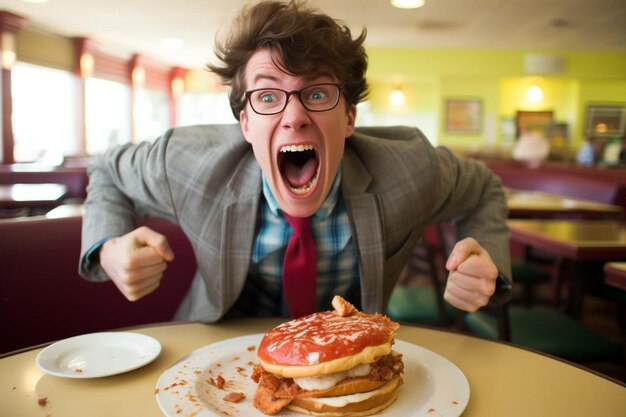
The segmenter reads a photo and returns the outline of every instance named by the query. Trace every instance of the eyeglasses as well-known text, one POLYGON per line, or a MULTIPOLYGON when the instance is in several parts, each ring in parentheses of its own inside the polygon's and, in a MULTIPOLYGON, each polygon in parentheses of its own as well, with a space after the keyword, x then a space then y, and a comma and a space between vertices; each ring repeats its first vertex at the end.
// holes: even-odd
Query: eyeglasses
POLYGON ((244 92, 244 99, 248 101, 253 111, 258 114, 263 115, 274 115, 284 111, 288 103, 290 96, 296 95, 306 110, 314 112, 322 112, 332 110, 337 106, 343 85, 334 83, 321 83, 306 87, 300 90, 287 91, 276 88, 264 88, 251 90, 244 92))

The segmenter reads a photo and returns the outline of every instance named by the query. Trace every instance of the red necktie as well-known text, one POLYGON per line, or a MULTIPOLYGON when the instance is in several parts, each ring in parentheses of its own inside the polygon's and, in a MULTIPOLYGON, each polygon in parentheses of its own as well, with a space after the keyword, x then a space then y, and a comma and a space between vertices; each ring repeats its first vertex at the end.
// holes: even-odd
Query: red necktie
POLYGON ((311 232, 310 218, 301 218, 293 217, 285 213, 285 217, 293 229, 285 254, 283 268, 283 293, 292 318, 296 318, 316 312, 316 279, 317 271, 315 242, 311 232))

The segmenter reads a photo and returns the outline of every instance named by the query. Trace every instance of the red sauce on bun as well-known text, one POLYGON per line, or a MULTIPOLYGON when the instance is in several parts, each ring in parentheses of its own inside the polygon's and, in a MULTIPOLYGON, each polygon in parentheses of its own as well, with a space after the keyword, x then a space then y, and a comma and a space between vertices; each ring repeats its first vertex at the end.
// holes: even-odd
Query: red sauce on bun
POLYGON ((289 366, 308 366, 355 354, 370 346, 377 346, 388 342, 397 329, 397 325, 383 315, 378 314, 372 315, 359 313, 346 317, 342 317, 331 311, 326 311, 281 324, 265 335, 260 343, 257 353, 259 359, 270 364, 289 366))

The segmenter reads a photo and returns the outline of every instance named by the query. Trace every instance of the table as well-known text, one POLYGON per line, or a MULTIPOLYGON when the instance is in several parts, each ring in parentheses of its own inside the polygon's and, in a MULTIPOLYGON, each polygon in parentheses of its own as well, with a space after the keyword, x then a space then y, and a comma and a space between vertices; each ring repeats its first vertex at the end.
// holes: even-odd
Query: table
POLYGON ((506 221, 511 231, 511 238, 523 244, 527 245, 575 260, 595 260, 599 261, 618 260, 626 260, 626 222, 613 220, 577 220, 518 219, 506 221))
MULTIPOLYGON (((402 325, 397 335, 397 339, 417 344, 446 358, 459 367, 468 379, 470 386, 470 401, 462 417, 570 416, 621 416, 626 408, 626 385, 604 377, 563 361, 508 344, 447 331, 418 326, 402 325)), ((142 368, 124 374, 98 379, 64 379, 44 374, 34 363, 39 348, 0 359, 0 416, 113 416, 117 417, 132 416, 156 417, 162 416, 155 398, 155 386, 160 374, 194 350, 217 341, 248 334, 265 332, 279 323, 277 319, 248 318, 240 320, 229 320, 213 325, 194 323, 173 323, 135 329, 131 331, 155 337, 162 345, 162 352, 156 361, 142 368), (47 397, 48 401, 45 407, 38 406, 38 398, 47 397)), ((419 393, 403 393, 399 395, 419 395, 419 393)), ((429 412, 428 417, 438 415, 429 412)))
POLYGON ((557 194, 534 190, 525 190, 505 188, 505 191, 510 218, 539 218, 572 217, 589 219, 596 218, 600 219, 605 218, 611 218, 618 219, 623 217, 624 211, 621 206, 603 203, 595 201, 568 197, 557 194))
POLYGON ((605 265, 604 269, 605 275, 605 281, 607 284, 619 289, 626 290, 626 262, 610 262, 605 265))
POLYGON ((54 206, 67 194, 68 190, 64 184, 50 183, 18 183, 16 184, 0 185, 0 206, 9 208, 16 207, 37 207, 54 206))
POLYGON ((60 205, 45 213, 45 218, 55 218, 78 217, 82 217, 84 213, 84 204, 64 204, 60 205))
POLYGON ((574 220, 521 219, 517 220, 508 220, 507 223, 511 231, 511 239, 527 246, 556 255, 557 257, 569 260, 571 267, 568 275, 571 281, 571 292, 569 310, 575 317, 579 317, 582 310, 582 302, 583 280, 593 275, 593 269, 598 262, 626 260, 626 222, 613 220, 574 220))

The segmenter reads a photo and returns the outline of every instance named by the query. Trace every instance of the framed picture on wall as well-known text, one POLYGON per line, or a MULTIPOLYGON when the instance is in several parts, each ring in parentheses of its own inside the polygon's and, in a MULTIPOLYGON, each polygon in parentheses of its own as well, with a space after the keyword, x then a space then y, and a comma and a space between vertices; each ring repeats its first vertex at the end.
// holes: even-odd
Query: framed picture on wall
POLYGON ((587 137, 624 137, 626 132, 626 104, 624 105, 589 105, 587 108, 586 133, 587 137))
POLYGON ((547 130, 554 122, 554 118, 553 111, 517 111, 516 116, 516 139, 524 132, 528 133, 534 131, 539 131, 541 134, 546 135, 547 130))
POLYGON ((480 100, 476 99, 447 99, 445 105, 445 131, 451 133, 459 133, 476 134, 481 132, 482 128, 482 104, 480 100))

